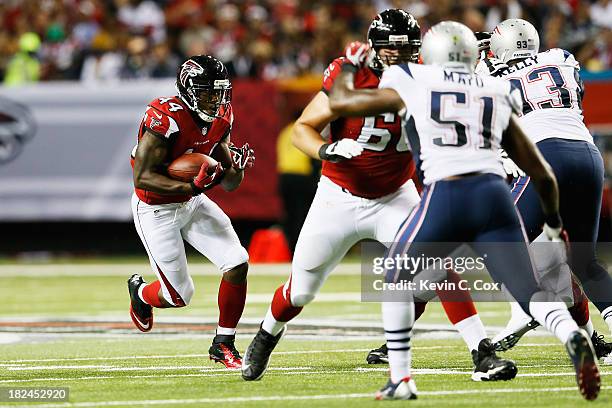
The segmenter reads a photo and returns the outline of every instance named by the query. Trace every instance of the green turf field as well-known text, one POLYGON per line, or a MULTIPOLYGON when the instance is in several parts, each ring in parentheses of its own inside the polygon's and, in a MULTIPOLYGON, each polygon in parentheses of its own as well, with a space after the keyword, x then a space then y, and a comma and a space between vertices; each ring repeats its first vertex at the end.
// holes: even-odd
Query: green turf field
MULTIPOLYGON (((418 401, 394 402, 374 402, 372 395, 387 379, 386 367, 366 365, 366 351, 381 344, 379 304, 359 303, 360 279, 357 266, 344 265, 340 274, 332 275, 319 298, 305 310, 278 347, 267 374, 260 382, 245 383, 237 372, 229 371, 209 361, 207 355, 216 317, 216 294, 219 278, 208 265, 193 265, 196 294, 189 308, 156 313, 156 327, 150 334, 142 334, 131 328, 127 311, 128 298, 125 281, 131 272, 147 272, 147 265, 140 263, 99 264, 88 262, 75 265, 0 265, 0 295, 4 301, 0 316, 0 387, 21 386, 64 386, 70 388, 70 403, 21 404, 25 406, 65 407, 142 406, 178 406, 347 407, 367 407, 380 405, 530 407, 612 406, 612 366, 602 366, 604 388, 597 402, 584 402, 576 389, 572 368, 562 347, 552 337, 540 335, 529 336, 507 355, 517 361, 520 375, 513 381, 505 383, 475 383, 470 380, 471 362, 465 346, 452 332, 438 303, 429 305, 423 319, 417 323, 414 344, 414 375, 420 393, 418 401)), ((285 280, 284 267, 256 267, 249 281, 249 295, 242 328, 237 341, 240 350, 244 350, 268 306, 274 289, 285 280)), ((502 327, 509 313, 505 304, 478 304, 484 322, 489 328, 502 327)), ((596 327, 604 329, 599 315, 592 313, 596 327)), ((13 405, 1 402, 0 407, 13 405)))

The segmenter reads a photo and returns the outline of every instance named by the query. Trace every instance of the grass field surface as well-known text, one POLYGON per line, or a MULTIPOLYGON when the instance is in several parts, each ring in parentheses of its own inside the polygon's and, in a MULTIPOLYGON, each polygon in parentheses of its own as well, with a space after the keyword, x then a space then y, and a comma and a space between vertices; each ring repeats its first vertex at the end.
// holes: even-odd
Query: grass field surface
MULTIPOLYGON (((612 366, 601 366, 603 390, 595 402, 583 401, 576 388, 573 369, 562 346, 540 328, 505 355, 515 360, 519 368, 518 377, 509 383, 475 383, 470 380, 472 364, 466 347, 448 323, 440 305, 432 302, 415 327, 413 372, 419 391, 419 400, 402 402, 375 402, 372 394, 387 381, 387 367, 366 365, 365 358, 368 350, 382 344, 380 304, 360 302, 359 265, 344 264, 330 277, 321 294, 295 321, 273 355, 270 370, 260 382, 244 383, 239 374, 209 360, 207 352, 216 324, 216 293, 220 277, 209 264, 192 264, 196 292, 191 305, 185 309, 157 311, 156 326, 151 333, 142 334, 132 327, 127 311, 128 299, 125 281, 131 273, 144 273, 151 279, 147 264, 137 262, 103 263, 88 262, 78 264, 27 265, 5 263, 0 266, 0 295, 4 301, 0 316, 0 387, 49 386, 70 388, 70 402, 11 404, 0 401, 0 406, 81 407, 201 406, 270 407, 369 407, 389 405, 475 407, 541 407, 612 406, 612 366)), ((267 309, 273 292, 286 278, 289 266, 255 266, 249 280, 249 298, 237 340, 239 350, 245 350, 267 309)), ((508 306, 502 303, 482 303, 477 305, 485 324, 492 333, 504 325, 509 315, 508 306)), ((596 327, 604 329, 599 314, 591 313, 596 327)))

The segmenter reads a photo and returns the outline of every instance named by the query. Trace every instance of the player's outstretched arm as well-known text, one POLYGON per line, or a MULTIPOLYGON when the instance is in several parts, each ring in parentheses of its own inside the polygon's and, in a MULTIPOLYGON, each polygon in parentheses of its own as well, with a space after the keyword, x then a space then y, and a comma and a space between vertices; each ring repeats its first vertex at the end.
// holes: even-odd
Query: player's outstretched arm
POLYGON ((329 105, 329 98, 323 91, 319 91, 309 103, 303 111, 301 115, 297 120, 293 128, 291 138, 293 145, 307 155, 314 159, 320 160, 319 151, 325 142, 321 134, 327 125, 337 118, 331 111, 329 105))
POLYGON ((561 228, 561 220, 559 214, 559 192, 556 178, 550 166, 539 152, 537 148, 525 134, 518 123, 518 119, 514 113, 510 119, 509 124, 502 141, 502 147, 507 151, 508 155, 520 168, 524 170, 531 179, 540 197, 543 209, 546 219, 546 223, 549 227, 556 228, 561 228))
POLYGON ((389 112, 396 113, 404 108, 404 104, 400 96, 395 90, 386 88, 382 89, 354 89, 354 72, 349 64, 338 76, 331 90, 330 97, 330 105, 331 111, 334 115, 343 116, 371 116, 389 112))
POLYGON ((142 189, 165 195, 172 195, 193 194, 192 184, 172 179, 163 174, 164 170, 164 164, 166 160, 168 151, 167 141, 155 135, 147 130, 139 141, 134 160, 134 184, 136 188, 142 189))

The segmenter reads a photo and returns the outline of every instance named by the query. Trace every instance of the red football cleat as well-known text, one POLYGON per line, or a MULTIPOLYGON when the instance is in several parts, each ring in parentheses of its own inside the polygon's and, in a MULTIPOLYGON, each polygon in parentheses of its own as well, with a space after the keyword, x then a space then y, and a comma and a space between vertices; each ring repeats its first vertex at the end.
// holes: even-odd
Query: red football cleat
POLYGON ((209 358, 214 361, 224 364, 227 369, 240 369, 242 365, 242 358, 239 353, 234 344, 235 336, 233 335, 216 335, 210 348, 209 349, 209 358))

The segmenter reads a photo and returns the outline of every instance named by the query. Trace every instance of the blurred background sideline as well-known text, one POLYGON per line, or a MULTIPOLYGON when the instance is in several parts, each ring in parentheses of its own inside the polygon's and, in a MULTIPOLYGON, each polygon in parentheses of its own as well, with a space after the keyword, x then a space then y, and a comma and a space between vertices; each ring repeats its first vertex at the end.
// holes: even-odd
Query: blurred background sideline
POLYGON ((176 66, 184 56, 208 53, 225 62, 234 80, 233 105, 237 116, 232 137, 239 145, 248 141, 256 150, 257 164, 238 191, 230 194, 214 190, 210 195, 230 216, 242 240, 256 259, 287 261, 313 195, 320 166, 296 151, 290 144, 291 125, 312 96, 320 89, 322 72, 350 40, 364 40, 371 19, 384 8, 403 8, 416 16, 423 32, 440 20, 459 20, 475 31, 490 30, 506 18, 525 18, 534 24, 540 33, 542 50, 557 47, 571 51, 581 63, 586 89, 584 105, 585 119, 606 161, 607 179, 599 241, 611 241, 609 184, 612 162, 612 0, 471 0, 339 1, 255 0, 4 0, 0 2, 0 196, 0 259, 45 261, 58 256, 143 255, 144 251, 132 226, 129 199, 132 189, 129 155, 135 143, 137 128, 146 104, 155 97, 173 95, 176 66))

